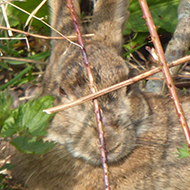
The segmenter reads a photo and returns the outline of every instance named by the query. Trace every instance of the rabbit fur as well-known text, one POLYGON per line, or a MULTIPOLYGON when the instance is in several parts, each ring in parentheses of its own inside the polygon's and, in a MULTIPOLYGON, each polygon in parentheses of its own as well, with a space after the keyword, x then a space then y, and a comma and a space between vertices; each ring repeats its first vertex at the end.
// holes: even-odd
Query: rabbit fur
MULTIPOLYGON (((181 146, 185 142, 183 134, 172 102, 168 96, 160 96, 149 93, 142 93, 137 90, 127 90, 127 88, 123 88, 98 98, 101 110, 105 134, 106 147, 109 167, 110 186, 112 190, 159 190, 163 189, 168 190, 185 190, 190 189, 190 167, 188 159, 179 159, 173 153, 177 151, 176 148, 181 146)), ((60 112, 56 114, 48 129, 48 135, 44 139, 56 141, 57 143, 56 147, 44 155, 29 155, 18 153, 13 160, 15 167, 13 170, 13 176, 24 183, 31 190, 103 190, 104 186, 103 173, 98 145, 99 140, 94 111, 93 102, 88 102, 60 112)), ((94 0, 94 10, 92 22, 87 28, 81 28, 82 33, 95 33, 93 38, 85 39, 85 45, 94 78, 95 86, 99 90, 128 79, 129 71, 126 63, 120 56, 123 41, 122 32, 125 23, 129 14, 127 11, 129 0, 94 0)), ((85 66, 84 66, 80 48, 70 43, 66 40, 52 40, 52 48, 51 59, 44 76, 44 94, 51 94, 56 98, 55 105, 64 104, 75 100, 91 93, 89 85, 89 81, 85 66)), ((51 21, 52 26, 65 35, 75 35, 74 27, 66 0, 50 0, 50 6, 52 10, 51 21)), ((190 104, 189 97, 182 96, 183 107, 185 111, 188 122, 190 118, 190 104)), ((79 0, 73 0, 74 8, 80 25, 80 13, 79 0)), ((52 31, 52 36, 59 36, 56 32, 52 31)))

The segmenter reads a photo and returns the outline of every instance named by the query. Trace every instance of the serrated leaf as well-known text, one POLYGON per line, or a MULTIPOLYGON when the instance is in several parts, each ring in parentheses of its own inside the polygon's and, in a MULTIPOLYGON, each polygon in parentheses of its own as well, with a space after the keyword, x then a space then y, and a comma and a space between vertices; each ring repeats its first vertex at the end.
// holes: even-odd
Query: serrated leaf
POLYGON ((184 148, 185 149, 179 148, 177 148, 177 149, 179 153, 176 153, 179 155, 178 158, 186 158, 190 156, 189 153, 189 149, 187 144, 183 144, 184 148))
POLYGON ((24 136, 18 136, 17 138, 13 139, 10 143, 14 146, 21 152, 29 154, 43 154, 50 150, 51 149, 55 147, 53 146, 57 145, 53 142, 46 141, 45 143, 42 139, 37 141, 34 141, 34 139, 30 139, 28 136, 22 137, 24 136))
POLYGON ((5 138, 8 137, 12 137, 15 133, 16 135, 17 131, 16 128, 12 125, 8 123, 5 123, 2 129, 0 136, 5 138))
POLYGON ((33 136, 44 136, 48 133, 44 130, 48 127, 49 123, 48 122, 49 121, 45 122, 40 126, 41 125, 36 126, 32 129, 29 130, 30 134, 33 136))
POLYGON ((50 96, 44 96, 34 101, 30 101, 25 104, 21 105, 18 109, 15 109, 13 113, 11 118, 9 118, 6 120, 2 129, 1 136, 5 137, 12 136, 17 133, 18 134, 22 135, 43 136, 47 134, 45 130, 47 127, 50 120, 53 116, 54 115, 49 115, 45 113, 43 113, 43 109, 46 109, 53 106, 53 102, 54 98, 50 96))
POLYGON ((25 126, 29 131, 32 135, 44 136, 44 130, 47 126, 49 121, 53 116, 54 115, 49 115, 45 113, 43 113, 43 110, 53 106, 53 102, 54 98, 50 96, 44 96, 46 97, 42 97, 37 100, 33 102, 28 102, 28 104, 26 104, 23 110, 23 114, 24 114, 22 121, 22 126, 25 126))

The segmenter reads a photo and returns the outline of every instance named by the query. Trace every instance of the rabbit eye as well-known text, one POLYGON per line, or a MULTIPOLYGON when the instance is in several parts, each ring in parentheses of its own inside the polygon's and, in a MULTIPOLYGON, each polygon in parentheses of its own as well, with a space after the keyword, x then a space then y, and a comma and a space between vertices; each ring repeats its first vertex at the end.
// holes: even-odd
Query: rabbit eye
POLYGON ((60 95, 66 97, 64 96, 68 96, 67 95, 65 91, 62 87, 59 87, 59 93, 60 95))

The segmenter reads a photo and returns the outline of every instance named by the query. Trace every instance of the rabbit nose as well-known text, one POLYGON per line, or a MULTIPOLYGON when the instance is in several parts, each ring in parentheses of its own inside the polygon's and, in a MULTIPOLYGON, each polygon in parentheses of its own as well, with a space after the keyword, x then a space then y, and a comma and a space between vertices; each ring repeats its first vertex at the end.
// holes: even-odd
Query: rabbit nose
POLYGON ((105 132, 106 132, 106 127, 108 129, 110 126, 111 128, 118 127, 113 123, 117 123, 115 122, 114 121, 115 117, 114 119, 114 114, 110 113, 111 112, 101 110, 101 117, 105 132))

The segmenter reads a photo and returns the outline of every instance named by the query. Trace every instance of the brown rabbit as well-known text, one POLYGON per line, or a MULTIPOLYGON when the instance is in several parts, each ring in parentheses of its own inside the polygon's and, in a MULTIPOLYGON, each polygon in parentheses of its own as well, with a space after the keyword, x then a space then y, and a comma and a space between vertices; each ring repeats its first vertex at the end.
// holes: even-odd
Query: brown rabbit
MULTIPOLYGON (((147 94, 142 94, 137 91, 128 91, 124 88, 98 98, 102 113, 102 117, 105 133, 106 147, 109 166, 110 185, 112 190, 142 189, 147 190, 173 190, 177 189, 184 190, 190 189, 190 167, 188 159, 179 159, 171 153, 176 152, 176 147, 180 147, 185 141, 174 109, 173 104, 169 98, 147 94)), ((101 158, 98 147, 98 135, 92 101, 84 104, 65 110, 56 114, 48 130, 47 140, 55 140, 58 144, 55 148, 42 156, 17 154, 13 161, 16 166, 13 171, 14 176, 28 186, 30 190, 104 190, 103 173, 101 163, 101 158)), ((125 62, 119 55, 122 45, 122 30, 128 15, 127 8, 128 4, 128 0, 94 0, 94 12, 92 22, 88 28, 83 30, 83 32, 91 32, 95 34, 93 38, 86 40, 85 44, 94 77, 96 87, 99 90, 127 79, 129 72, 125 62)), ((89 83, 85 67, 84 67, 80 49, 66 41, 54 40, 52 43, 52 49, 51 62, 47 68, 44 78, 44 94, 52 94, 56 99, 55 104, 66 103, 77 99, 91 93, 89 89, 89 83)), ((67 5, 66 0, 51 0, 50 3, 52 10, 52 26, 65 35, 71 35, 75 34, 74 28, 67 5)), ((187 115, 190 110, 190 105, 189 98, 183 98, 183 106, 187 115)), ((79 0, 73 0, 75 11, 80 22, 80 17, 79 0)), ((54 31, 52 36, 57 36, 54 31)))

